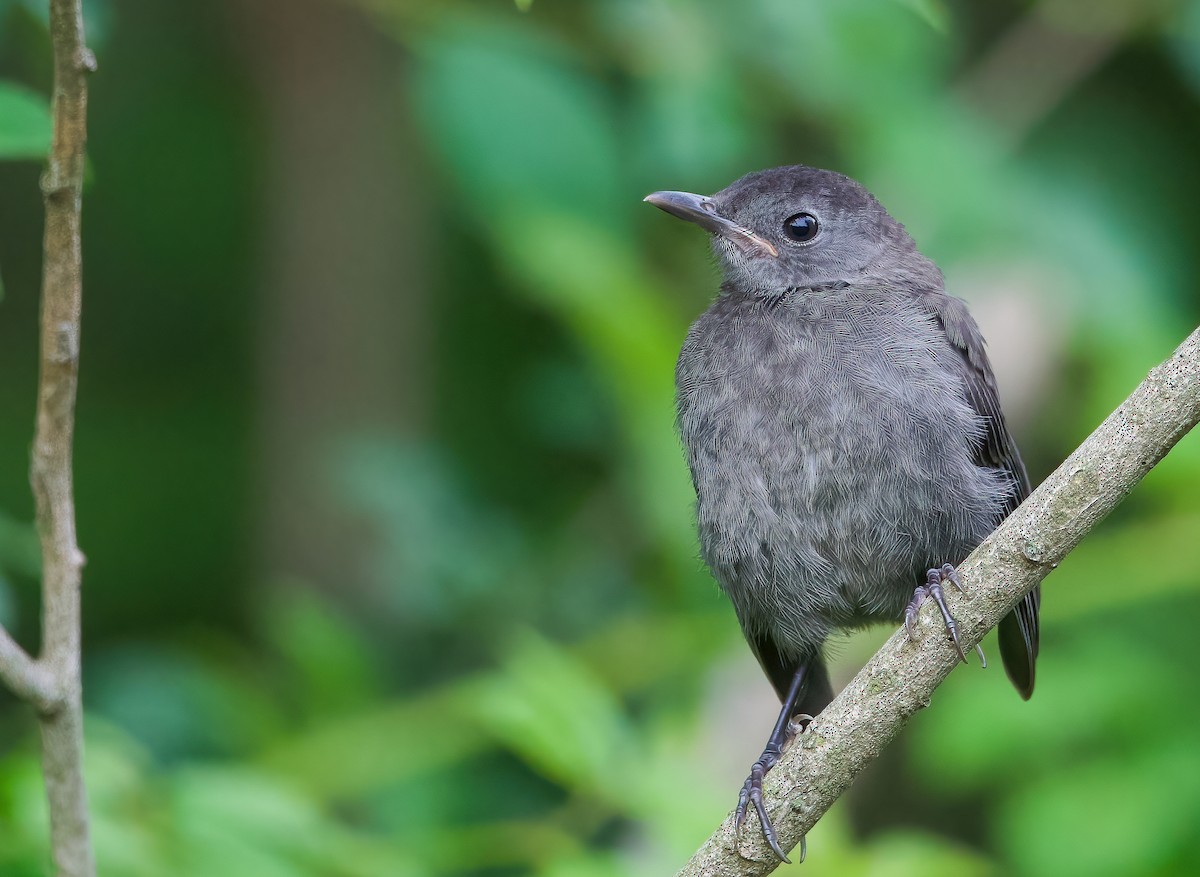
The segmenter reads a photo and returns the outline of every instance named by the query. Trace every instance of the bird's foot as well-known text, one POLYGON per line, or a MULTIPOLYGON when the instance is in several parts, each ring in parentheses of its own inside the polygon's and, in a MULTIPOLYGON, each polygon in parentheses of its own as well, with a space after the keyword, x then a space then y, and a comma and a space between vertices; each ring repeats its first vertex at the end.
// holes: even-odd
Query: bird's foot
MULTIPOLYGON (((928 570, 926 583, 915 590, 913 597, 904 612, 904 625, 911 641, 916 639, 913 626, 919 610, 926 600, 932 599, 942 614, 946 628, 962 661, 967 662, 965 652, 960 641, 957 623, 947 607, 943 586, 947 581, 962 593, 963 589, 955 567, 945 563, 942 567, 928 570)), ((976 644, 975 649, 981 660, 982 667, 986 667, 986 658, 980 646, 976 644)))
MULTIPOLYGON (((767 772, 778 763, 782 749, 769 743, 760 757, 753 765, 740 793, 735 813, 735 835, 739 833, 752 805, 759 818, 764 839, 781 862, 790 864, 791 862, 780 845, 776 831, 763 803, 763 780, 767 772)), ((813 718, 804 713, 793 718, 793 724, 789 724, 789 739, 799 733, 803 733, 813 718)), ((806 841, 803 836, 800 841, 800 863, 806 858, 806 841)))

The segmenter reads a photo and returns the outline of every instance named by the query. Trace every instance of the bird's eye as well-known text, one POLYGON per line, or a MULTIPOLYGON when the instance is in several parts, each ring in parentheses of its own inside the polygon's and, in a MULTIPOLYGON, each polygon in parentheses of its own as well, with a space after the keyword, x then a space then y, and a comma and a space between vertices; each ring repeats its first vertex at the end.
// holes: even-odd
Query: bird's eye
POLYGON ((819 226, 816 217, 805 211, 791 216, 783 223, 783 231, 786 237, 793 241, 800 243, 805 243, 814 239, 819 231, 819 226))

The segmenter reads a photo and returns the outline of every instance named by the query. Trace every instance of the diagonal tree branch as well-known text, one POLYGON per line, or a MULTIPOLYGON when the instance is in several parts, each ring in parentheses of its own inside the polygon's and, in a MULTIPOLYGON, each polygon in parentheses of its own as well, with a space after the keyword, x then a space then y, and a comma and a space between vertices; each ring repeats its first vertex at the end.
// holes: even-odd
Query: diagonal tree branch
MULTIPOLYGON (((966 647, 972 646, 1061 561, 1200 420, 1200 328, 1191 334, 1167 361, 1157 366, 1115 412, 986 540, 958 568, 968 594, 948 595, 966 647)), ((956 665, 957 656, 934 612, 923 612, 918 626, 919 642, 913 645, 902 630, 893 635, 841 693, 800 736, 767 778, 764 797, 784 848, 790 851, 853 781, 859 772, 897 735, 909 717, 928 704, 934 691, 956 665)), ((682 870, 679 877, 748 877, 769 874, 778 864, 751 816, 741 833, 740 849, 729 816, 682 870)))

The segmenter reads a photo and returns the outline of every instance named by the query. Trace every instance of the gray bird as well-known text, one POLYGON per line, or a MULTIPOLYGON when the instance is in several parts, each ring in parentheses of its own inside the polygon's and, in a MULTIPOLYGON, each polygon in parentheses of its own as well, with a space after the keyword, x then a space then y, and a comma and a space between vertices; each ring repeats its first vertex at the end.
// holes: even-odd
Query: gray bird
MULTIPOLYGON (((953 564, 960 562, 1029 494, 1029 481, 999 405, 996 384, 979 329, 962 301, 945 293, 942 273, 870 193, 854 180, 830 171, 793 165, 751 173, 711 197, 672 191, 655 192, 644 200, 709 232, 725 279, 713 304, 690 328, 676 367, 678 421, 697 498, 698 528, 703 559, 733 603, 745 637, 783 705, 769 740, 741 790, 735 818, 739 830, 752 804, 774 854, 788 862, 762 803, 762 777, 777 763, 794 716, 818 714, 834 697, 821 651, 831 633, 882 622, 911 624, 924 600, 933 599, 964 662, 965 656, 942 587, 959 584, 953 564)), ((1034 590, 999 624, 999 643, 1006 672, 1023 698, 1032 695, 1039 638, 1040 591, 1034 590)))

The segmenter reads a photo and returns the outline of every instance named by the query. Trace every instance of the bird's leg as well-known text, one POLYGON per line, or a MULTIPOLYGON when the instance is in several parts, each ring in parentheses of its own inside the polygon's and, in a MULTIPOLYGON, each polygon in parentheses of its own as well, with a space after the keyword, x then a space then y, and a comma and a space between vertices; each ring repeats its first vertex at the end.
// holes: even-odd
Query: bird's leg
MULTIPOLYGON (((962 661, 966 663, 967 659, 959 637, 957 624, 946 604, 943 586, 945 582, 949 582, 961 593, 963 589, 955 567, 945 563, 942 567, 928 570, 926 583, 915 590, 913 597, 904 611, 904 625, 911 641, 916 639, 913 627, 918 611, 927 599, 932 599, 942 614, 946 628, 962 661)), ((986 658, 980 646, 976 644, 975 649, 981 660, 982 666, 986 668, 986 658)))
MULTIPOLYGON (((807 720, 800 728, 801 732, 813 718, 806 714, 794 717, 793 712, 804 688, 809 665, 806 660, 798 666, 772 732, 760 757, 752 766, 751 771, 740 793, 735 815, 735 832, 739 832, 747 815, 749 806, 753 806, 759 818, 764 838, 778 858, 785 863, 791 863, 780 846, 775 829, 763 805, 762 785, 765 775, 779 760, 784 745, 796 733, 793 718, 799 721, 807 720)), ((806 840, 802 837, 800 843, 801 850, 800 861, 803 862, 806 854, 806 840)))

